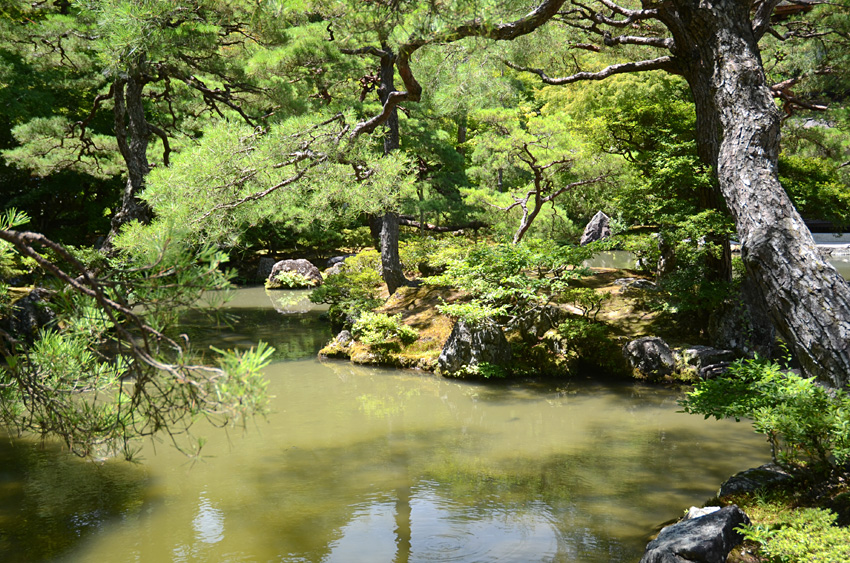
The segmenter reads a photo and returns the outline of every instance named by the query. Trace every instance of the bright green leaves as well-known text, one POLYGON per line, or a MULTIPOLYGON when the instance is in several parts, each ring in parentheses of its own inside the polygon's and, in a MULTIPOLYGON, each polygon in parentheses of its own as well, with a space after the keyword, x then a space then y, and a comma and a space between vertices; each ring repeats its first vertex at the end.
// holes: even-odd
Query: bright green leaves
POLYGON ((717 418, 751 419, 755 430, 766 435, 771 444, 774 460, 788 467, 810 466, 817 470, 827 470, 843 464, 850 456, 850 397, 842 390, 827 390, 812 379, 807 379, 782 369, 779 365, 759 359, 736 361, 727 375, 699 383, 681 403, 685 412, 717 418))
POLYGON ((117 150, 117 144, 113 136, 101 134, 90 135, 83 139, 74 134, 74 124, 66 119, 57 116, 53 117, 36 118, 14 128, 13 133, 20 146, 3 152, 3 157, 9 162, 31 170, 34 175, 45 176, 64 170, 72 170, 89 174, 95 178, 106 179, 121 173, 124 165, 117 150))
POLYGON ((351 217, 363 213, 377 213, 398 208, 400 195, 412 189, 412 167, 403 153, 381 157, 363 143, 349 144, 346 137, 347 125, 342 115, 317 125, 315 115, 308 118, 292 118, 270 128, 268 132, 252 130, 246 126, 222 121, 208 131, 198 144, 175 158, 171 167, 152 171, 145 197, 162 221, 192 226, 196 240, 235 245, 241 232, 248 227, 266 221, 301 222, 304 229, 315 221, 326 221, 335 217, 351 217))

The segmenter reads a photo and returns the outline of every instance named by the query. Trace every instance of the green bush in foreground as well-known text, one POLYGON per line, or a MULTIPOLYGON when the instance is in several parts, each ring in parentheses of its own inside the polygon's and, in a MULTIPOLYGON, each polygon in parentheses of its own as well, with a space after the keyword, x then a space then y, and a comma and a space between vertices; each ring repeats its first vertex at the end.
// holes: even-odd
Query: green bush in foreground
POLYGON ((754 524, 739 528, 746 539, 760 543, 760 552, 767 557, 769 563, 833 563, 841 561, 850 561, 850 529, 835 526, 836 515, 828 510, 816 508, 789 511, 774 524, 754 524))
POLYGON ((380 346, 392 340, 397 339, 406 345, 413 343, 418 339, 418 331, 401 323, 401 314, 391 316, 381 313, 364 312, 353 326, 352 334, 362 342, 371 346, 380 346))
POLYGON ((757 359, 736 361, 725 376, 699 383, 680 403, 686 412, 717 418, 750 418, 756 431, 766 435, 771 445, 772 455, 775 462, 789 469, 808 468, 817 471, 827 472, 847 462, 850 457, 850 397, 842 390, 827 390, 815 381, 784 370, 778 364, 757 359))

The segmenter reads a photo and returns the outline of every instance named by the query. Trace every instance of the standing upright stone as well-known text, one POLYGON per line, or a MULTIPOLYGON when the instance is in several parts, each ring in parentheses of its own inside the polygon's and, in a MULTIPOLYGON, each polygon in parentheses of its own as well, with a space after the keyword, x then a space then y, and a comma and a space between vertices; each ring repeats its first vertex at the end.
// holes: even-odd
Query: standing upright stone
POLYGON ((611 236, 610 225, 610 219, 604 212, 599 211, 586 226, 580 241, 582 246, 592 242, 598 241, 611 236))

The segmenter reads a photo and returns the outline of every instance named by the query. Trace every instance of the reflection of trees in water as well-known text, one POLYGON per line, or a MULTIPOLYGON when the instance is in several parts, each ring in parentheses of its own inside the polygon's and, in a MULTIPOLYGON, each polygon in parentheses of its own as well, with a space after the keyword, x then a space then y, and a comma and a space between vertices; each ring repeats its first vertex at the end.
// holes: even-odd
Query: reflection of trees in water
POLYGON ((189 313, 182 318, 180 329, 188 336, 193 348, 201 353, 211 345, 220 348, 247 349, 263 341, 273 346, 276 351, 272 359, 279 360, 295 360, 315 357, 318 352, 327 342, 331 336, 328 324, 320 319, 318 312, 299 313, 283 315, 272 309, 254 308, 242 308, 222 311, 212 317, 198 312, 189 313))
POLYGON ((22 440, 13 440, 3 437, 0 441, 0 480, 4 484, 0 489, 0 560, 5 563, 53 560, 74 550, 90 534, 112 519, 139 511, 148 499, 146 495, 147 475, 142 467, 122 462, 108 462, 101 465, 75 458, 49 444, 45 446, 22 440))

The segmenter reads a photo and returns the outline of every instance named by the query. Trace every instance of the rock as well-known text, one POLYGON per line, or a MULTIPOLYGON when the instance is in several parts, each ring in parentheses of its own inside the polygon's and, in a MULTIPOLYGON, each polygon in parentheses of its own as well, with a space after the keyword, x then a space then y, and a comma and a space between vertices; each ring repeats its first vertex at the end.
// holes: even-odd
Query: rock
POLYGON ((335 256, 328 259, 325 266, 326 269, 335 267, 338 264, 342 264, 348 258, 355 255, 353 254, 344 254, 346 255, 335 256))
POLYGON ((619 293, 624 294, 632 293, 638 291, 653 291, 657 290, 657 285, 653 282, 649 280, 640 278, 618 278, 613 284, 621 286, 619 293))
POLYGON ((735 354, 730 350, 726 350, 700 345, 694 345, 680 350, 679 355, 681 356, 682 362, 686 367, 693 368, 698 371, 706 367, 731 361, 735 358, 735 354))
POLYGON ((623 348, 623 354, 632 368, 639 376, 651 379, 659 378, 673 373, 676 366, 675 356, 669 346, 663 339, 656 337, 642 337, 626 344, 623 348))
POLYGON ((279 289, 280 285, 273 280, 278 273, 290 271, 295 272, 312 282, 312 284, 306 284, 302 287, 312 287, 322 284, 323 280, 322 276, 318 268, 308 261, 304 259, 298 259, 294 260, 283 260, 275 263, 268 277, 266 287, 269 289, 279 289))
POLYGON ((640 563, 724 563, 730 551, 743 541, 743 537, 734 528, 750 522, 746 514, 736 506, 732 505, 695 518, 687 519, 662 529, 657 538, 648 544, 640 563))
POLYGON ((47 305, 46 298, 49 292, 42 288, 35 288, 28 294, 14 302, 11 308, 11 314, 0 320, 0 328, 7 333, 14 339, 30 344, 34 342, 39 329, 45 326, 54 320, 56 315, 47 305))
POLYGON ((675 246, 668 237, 659 233, 657 236, 658 246, 660 254, 656 268, 656 277, 660 279, 668 275, 674 271, 676 266, 675 246))
POLYGON ((610 219, 604 212, 599 211, 586 226, 580 241, 582 246, 592 242, 595 242, 611 236, 610 227, 610 219))
POLYGON ((726 373, 733 362, 720 362, 720 363, 704 366, 698 370, 698 377, 703 380, 713 379, 726 373))
POLYGON ((708 333, 715 347, 734 351, 737 355, 751 357, 756 354, 764 358, 771 358, 775 348, 776 331, 754 283, 745 278, 738 295, 720 306, 711 315, 708 325, 708 333))
POLYGON ((512 352, 503 332, 495 323, 485 322, 478 326, 471 326, 463 321, 457 321, 438 359, 439 372, 443 375, 461 375, 468 372, 468 368, 485 363, 497 366, 505 367, 509 365, 512 359, 512 352))
POLYGON ((738 473, 728 479, 722 484, 718 493, 718 497, 722 497, 755 491, 761 488, 772 486, 793 479, 794 476, 775 464, 769 463, 756 468, 752 468, 738 473))
POLYGON ((417 266, 418 270, 423 277, 429 277, 439 275, 445 272, 447 266, 433 266, 426 262, 420 262, 417 266))
POLYGON ((342 347, 346 347, 350 345, 353 340, 351 333, 347 330, 343 330, 334 338, 337 344, 342 347))
POLYGON ((714 506, 704 507, 700 508, 700 507, 691 506, 687 514, 684 519, 687 520, 703 516, 719 511, 722 507, 714 506))
POLYGON ((536 343, 550 330, 557 327, 561 323, 569 316, 567 312, 555 306, 548 305, 541 308, 535 308, 521 316, 515 321, 515 325, 523 339, 528 342, 536 343))
POLYGON ((256 275, 256 279, 264 281, 268 279, 274 266, 277 261, 275 258, 269 257, 260 258, 256 275))

